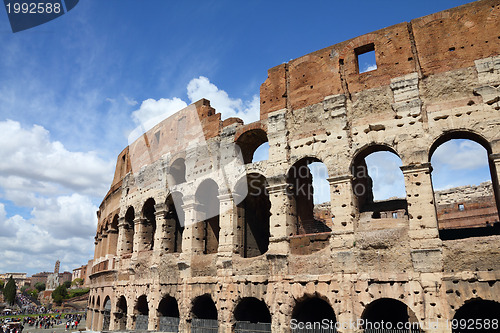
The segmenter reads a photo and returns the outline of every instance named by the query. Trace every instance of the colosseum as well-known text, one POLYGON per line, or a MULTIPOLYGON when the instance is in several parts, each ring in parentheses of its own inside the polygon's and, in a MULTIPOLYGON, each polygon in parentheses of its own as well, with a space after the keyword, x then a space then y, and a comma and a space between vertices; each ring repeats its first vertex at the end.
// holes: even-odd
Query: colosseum
POLYGON ((260 120, 246 125, 238 118, 223 119, 205 98, 161 121, 141 135, 119 154, 112 184, 97 213, 98 217, 86 329, 97 331, 226 332, 384 332, 434 332, 499 331, 500 305, 500 231, 498 209, 500 201, 500 0, 483 0, 378 30, 323 49, 271 68, 260 90, 260 120), (431 158, 440 146, 454 140, 471 140, 484 148, 491 179, 485 183, 434 192, 431 158), (375 200, 373 179, 365 159, 378 151, 396 156, 402 164, 397 170, 404 182, 405 196, 375 200), (313 164, 325 165, 328 201, 320 203, 314 200, 313 164), (369 52, 375 55, 377 65, 364 72, 358 59, 369 52), (259 146, 269 144, 268 157, 257 162, 254 155, 259 146))

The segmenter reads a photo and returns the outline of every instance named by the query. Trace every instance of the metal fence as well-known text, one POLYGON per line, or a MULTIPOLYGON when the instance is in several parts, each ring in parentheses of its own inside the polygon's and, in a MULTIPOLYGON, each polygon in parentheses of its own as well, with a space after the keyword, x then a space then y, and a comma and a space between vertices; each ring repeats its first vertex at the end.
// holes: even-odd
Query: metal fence
POLYGON ((218 331, 218 322, 217 320, 209 319, 203 319, 193 318, 191 324, 191 333, 217 333, 218 331))
POLYGON ((177 317, 173 317, 161 316, 159 320, 159 331, 164 332, 175 333, 179 332, 179 325, 180 319, 177 317))
POLYGON ((238 333, 268 333, 272 332, 271 329, 271 323, 253 323, 245 321, 237 321, 235 327, 235 332, 238 333))
POLYGON ((137 315, 136 319, 136 323, 135 330, 148 330, 148 315, 137 315))
POLYGON ((110 322, 110 312, 108 311, 104 311, 103 314, 103 330, 109 330, 110 322))
POLYGON ((302 328, 298 328, 292 329, 292 333, 337 333, 337 330, 334 328, 336 327, 321 328, 323 327, 316 328, 312 328, 300 327, 302 328))

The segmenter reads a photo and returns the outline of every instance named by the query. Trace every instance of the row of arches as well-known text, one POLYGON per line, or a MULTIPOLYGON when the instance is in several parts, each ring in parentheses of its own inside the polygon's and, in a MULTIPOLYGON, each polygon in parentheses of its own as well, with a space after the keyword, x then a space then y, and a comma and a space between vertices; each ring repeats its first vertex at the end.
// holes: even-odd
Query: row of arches
MULTIPOLYGON (((408 203, 406 199, 405 182, 401 168, 402 162, 394 148, 383 145, 370 145, 355 155, 351 166, 352 189, 356 199, 356 207, 361 218, 378 219, 383 218, 408 219, 408 203), (380 176, 381 171, 371 165, 378 160, 383 162, 392 161, 390 167, 385 167, 385 173, 390 175, 391 179, 388 185, 383 181, 384 175, 380 176), (381 189, 386 193, 382 200, 374 195, 381 189), (382 160, 380 154, 386 155, 382 160)), ((488 210, 488 216, 472 226, 485 235, 499 233, 498 212, 498 182, 495 163, 487 157, 493 153, 487 142, 477 135, 465 132, 454 132, 440 138, 430 149, 430 162, 443 144, 456 140, 460 143, 474 144, 484 151, 478 165, 487 166, 488 179, 483 179, 491 182, 489 198, 489 202, 485 201, 479 206, 474 202, 453 202, 442 208, 437 197, 434 203, 437 213, 440 236, 444 239, 478 236, 478 232, 471 232, 470 224, 467 219, 477 221, 477 216, 485 216, 484 211, 488 210), (450 216, 455 224, 450 226, 450 216)), ((306 234, 327 233, 331 232, 335 212, 329 207, 330 193, 327 167, 318 157, 304 157, 293 164, 288 171, 286 179, 291 205, 292 214, 296 220, 295 228, 289 236, 306 234)), ((239 240, 237 250, 243 257, 254 257, 266 252, 269 244, 271 205, 267 191, 269 185, 265 176, 257 173, 251 173, 246 176, 245 181, 238 181, 233 191, 233 196, 243 193, 245 197, 237 206, 239 240)), ((201 221, 202 227, 197 228, 199 234, 194 236, 201 241, 201 252, 207 254, 216 253, 218 249, 220 228, 220 214, 219 187, 213 179, 206 179, 198 187, 195 194, 195 207, 197 220, 201 221)), ((124 233, 121 246, 121 254, 134 253, 134 246, 139 247, 138 251, 154 249, 156 228, 157 206, 154 198, 148 198, 137 215, 133 206, 127 208, 122 226, 124 233), (134 235, 136 222, 140 224, 140 235, 134 235)), ((164 204, 165 208, 159 217, 167 222, 163 225, 165 236, 160 247, 168 253, 182 252, 182 244, 185 216, 183 196, 180 192, 170 194, 164 204)), ((107 253, 116 254, 116 233, 111 233, 106 243, 107 253)), ((176 174, 174 178, 178 180, 184 179, 182 163, 178 159, 174 164, 181 175, 176 174)), ((118 229, 118 215, 116 214, 107 226, 110 231, 118 229)), ((432 177, 432 184, 442 184, 432 177)), ((101 250, 97 257, 106 251, 101 250)), ((470 158, 477 158, 477 153, 470 158)), ((460 160, 467 159, 463 155, 460 160)))
MULTIPOLYGON (((358 320, 354 324, 337 322, 337 317, 328 299, 319 295, 306 295, 296 301, 291 310, 290 329, 294 332, 313 332, 323 330, 327 332, 344 331, 346 325, 354 326, 358 331, 362 330, 366 332, 420 332, 426 329, 431 329, 430 324, 420 321, 410 307, 400 300, 389 298, 379 298, 366 305, 358 320)), ((156 310, 156 316, 150 316, 148 302, 146 295, 141 295, 134 304, 132 317, 128 312, 127 299, 123 296, 119 297, 116 304, 116 309, 111 315, 111 299, 106 297, 101 311, 99 297, 90 299, 91 321, 90 329, 106 331, 110 330, 110 321, 114 321, 114 330, 118 331, 133 330, 147 330, 154 326, 155 331, 170 332, 178 332, 181 318, 178 304, 176 299, 168 295, 162 298, 156 310), (150 320, 155 320, 154 324, 150 325, 150 320)), ((499 329, 500 311, 500 303, 494 301, 477 298, 469 300, 455 312, 454 316, 449 325, 453 333, 466 332, 495 332, 499 329), (481 328, 476 327, 476 323, 483 323, 481 328), (475 323, 471 327, 470 322, 475 323)), ((239 300, 233 311, 233 326, 236 331, 248 331, 271 332, 272 316, 269 306, 264 301, 254 297, 244 297, 239 300)), ((217 307, 210 294, 204 294, 193 299, 187 319, 192 332, 202 329, 217 329, 220 316, 217 307)))

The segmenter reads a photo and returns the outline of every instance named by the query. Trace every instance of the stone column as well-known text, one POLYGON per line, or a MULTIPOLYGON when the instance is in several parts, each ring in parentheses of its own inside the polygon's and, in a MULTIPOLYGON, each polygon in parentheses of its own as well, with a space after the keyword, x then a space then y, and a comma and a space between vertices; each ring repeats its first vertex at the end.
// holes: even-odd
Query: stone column
POLYGON ((204 249, 203 238, 203 220, 199 213, 200 209, 198 204, 194 202, 194 198, 188 200, 190 201, 185 200, 185 204, 182 206, 184 210, 185 216, 185 226, 183 234, 182 252, 190 255, 193 254, 202 254, 204 249))
POLYGON ((432 169, 430 163, 422 163, 422 164, 402 166, 401 169, 403 171, 407 196, 409 225, 410 246, 415 249, 422 248, 437 247, 441 245, 439 238, 437 217, 434 200, 434 194, 432 186, 431 173, 432 169))
POLYGON ((107 245, 107 254, 115 255, 117 254, 118 240, 118 230, 110 227, 110 228, 107 232, 107 236, 108 240, 107 245))
POLYGON ((145 240, 146 237, 144 233, 144 224, 147 220, 141 216, 136 216, 134 220, 134 248, 133 252, 136 253, 143 251, 147 249, 147 244, 145 244, 146 238, 145 240))
MULTIPOLYGON (((402 166, 401 169, 404 173, 408 207, 409 229, 408 234, 410 239, 411 255, 414 271, 420 273, 423 280, 425 274, 427 277, 425 283, 439 285, 443 267, 442 242, 439 238, 437 216, 434 201, 434 195, 432 186, 431 173, 432 169, 429 162, 421 164, 402 166)), ((441 302, 435 294, 433 302, 438 304, 441 302)))
POLYGON ((127 230, 126 228, 127 226, 125 222, 125 218, 123 217, 119 217, 118 222, 118 229, 117 250, 117 255, 120 257, 124 254, 126 253, 126 235, 125 235, 127 230))
MULTIPOLYGON (((489 155, 490 165, 490 169, 494 168, 491 173, 492 173, 492 182, 497 208, 500 207, 500 186, 499 182, 500 178, 500 153, 496 154, 491 154, 489 155)), ((500 210, 499 213, 500 215, 500 210)))
POLYGON ((270 229, 270 241, 268 253, 271 254, 285 255, 289 254, 290 250, 289 236, 293 234, 296 224, 295 205, 288 192, 288 185, 282 176, 280 180, 274 181, 274 184, 267 187, 271 204, 270 229))
POLYGON ((100 254, 100 256, 101 258, 107 256, 105 255, 109 253, 107 251, 108 249, 108 236, 107 231, 106 232, 105 230, 101 236, 100 254))
POLYGON ((219 261, 226 261, 230 260, 235 250, 237 233, 237 224, 236 207, 232 195, 228 193, 226 193, 219 196, 218 197, 220 204, 220 221, 219 219, 220 227, 219 240, 218 253, 219 261))
POLYGON ((155 205, 155 217, 156 229, 154 237, 155 238, 154 243, 154 252, 161 253, 165 251, 168 247, 166 243, 168 233, 166 220, 165 218, 166 214, 165 205, 164 203, 160 203, 155 205))
POLYGON ((354 243, 354 225, 356 213, 356 200, 352 186, 352 176, 349 174, 329 178, 331 207, 332 224, 332 236, 330 239, 330 244, 332 249, 349 249, 353 247, 354 243))
POLYGON ((100 240, 97 236, 93 239, 95 239, 94 243, 95 247, 94 252, 94 260, 99 259, 100 257, 100 240))
POLYGON ((157 309, 158 304, 154 305, 153 303, 153 299, 149 302, 148 307, 149 307, 148 316, 148 331, 152 331, 156 332, 159 331, 159 317, 157 309))

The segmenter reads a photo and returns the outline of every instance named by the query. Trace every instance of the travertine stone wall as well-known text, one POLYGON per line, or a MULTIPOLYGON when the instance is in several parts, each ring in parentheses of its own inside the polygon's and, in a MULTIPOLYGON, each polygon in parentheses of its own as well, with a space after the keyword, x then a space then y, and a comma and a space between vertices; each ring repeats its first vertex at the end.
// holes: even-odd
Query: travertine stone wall
MULTIPOLYGON (((88 329, 101 330, 107 301, 111 303, 111 330, 134 329, 138 318, 137 301, 144 294, 148 304, 148 330, 158 330, 158 307, 163 297, 170 296, 177 300, 180 332, 187 332, 196 320, 192 315, 196 297, 209 294, 216 308, 220 332, 233 332, 236 321, 233 311, 243 298, 252 297, 265 302, 270 313, 272 332, 290 332, 290 322, 299 303, 315 297, 325 301, 333 310, 337 321, 344 323, 358 320, 373 301, 390 298, 403 303, 411 310, 411 319, 425 325, 430 320, 441 325, 432 332, 452 332, 446 324, 468 300, 479 299, 500 302, 500 236, 474 237, 451 240, 440 240, 429 158, 438 146, 449 139, 462 138, 475 140, 486 148, 491 162, 493 191, 498 203, 500 167, 499 119, 500 49, 500 6, 499 0, 483 0, 396 25, 337 44, 272 68, 261 88, 261 121, 246 125, 236 117, 223 121, 207 100, 200 100, 187 108, 191 117, 182 111, 161 122, 124 150, 118 157, 114 180, 99 209, 95 256, 90 277, 92 285, 89 302, 88 329), (401 158, 406 190, 407 209, 394 221, 362 215, 353 187, 357 177, 352 168, 357 158, 379 150, 391 151, 401 158), (297 204, 290 192, 289 169, 306 158, 323 162, 327 166, 330 189, 331 232, 317 237, 296 235, 297 204), (260 256, 245 258, 241 253, 243 238, 237 204, 241 198, 233 186, 246 172, 259 174, 266 178, 270 210, 269 250, 260 256), (205 225, 199 221, 204 208, 194 193, 208 179, 212 179, 219 189, 215 196, 219 203, 219 235, 217 252, 206 254, 205 225), (270 146, 268 160, 243 165, 243 174, 230 166, 235 157, 232 145, 251 131, 264 131, 270 146), (170 195, 182 194, 182 204, 175 207, 178 214, 182 211, 186 224, 183 231, 181 251, 176 252, 169 245, 175 232, 173 211, 165 205, 170 195), (368 46, 375 48, 377 70, 358 73, 357 54, 368 46), (154 228, 145 221, 143 208, 148 199, 154 199, 154 228), (185 181, 176 182, 174 162, 180 158, 185 161, 185 181), (294 246, 317 241, 325 243, 306 253, 294 246), (131 206, 135 212, 130 225, 125 218, 131 206), (126 308, 119 306, 122 295, 126 301, 126 308)), ((338 330, 343 333, 361 331, 347 326, 338 330)))

